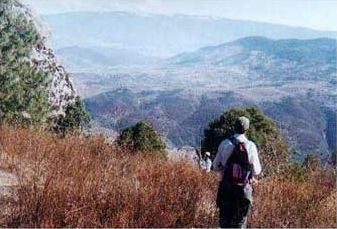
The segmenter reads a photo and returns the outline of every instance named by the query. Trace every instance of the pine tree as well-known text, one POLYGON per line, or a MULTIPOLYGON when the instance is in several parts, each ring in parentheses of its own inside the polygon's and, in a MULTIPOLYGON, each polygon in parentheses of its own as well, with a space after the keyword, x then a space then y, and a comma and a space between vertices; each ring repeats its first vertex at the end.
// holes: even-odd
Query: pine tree
POLYGON ((281 138, 279 131, 277 129, 275 124, 262 114, 262 113, 257 107, 251 107, 247 108, 234 108, 227 111, 222 114, 216 119, 209 123, 209 127, 204 132, 205 137, 202 142, 202 152, 210 151, 214 158, 221 141, 228 138, 234 134, 234 129, 235 123, 238 117, 243 116, 247 117, 250 121, 250 127, 246 135, 251 140, 256 144, 259 151, 260 159, 263 165, 265 174, 267 173, 279 170, 281 166, 285 165, 289 156, 288 148, 281 138))
POLYGON ((159 138, 152 125, 146 121, 142 121, 137 123, 134 125, 127 128, 123 130, 121 134, 117 140, 117 144, 130 150, 134 153, 140 152, 144 152, 157 153, 161 155, 165 155, 165 143, 159 138))
POLYGON ((74 131, 80 130, 80 132, 83 128, 91 126, 90 125, 91 119, 87 112, 86 111, 83 103, 78 96, 75 99, 75 103, 73 104, 68 105, 65 112, 65 116, 61 116, 57 121, 56 125, 53 129, 53 131, 59 133, 64 136, 67 132, 71 132, 74 133, 74 131))

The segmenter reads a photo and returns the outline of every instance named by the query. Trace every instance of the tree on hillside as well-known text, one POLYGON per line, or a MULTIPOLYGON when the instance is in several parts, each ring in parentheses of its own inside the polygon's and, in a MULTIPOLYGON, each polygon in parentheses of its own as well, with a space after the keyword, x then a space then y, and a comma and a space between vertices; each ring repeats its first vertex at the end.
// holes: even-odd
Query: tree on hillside
POLYGON ((202 142, 202 152, 210 151, 214 158, 218 148, 218 147, 222 140, 228 138, 234 134, 234 128, 237 118, 241 116, 246 116, 250 121, 250 127, 246 135, 250 140, 254 141, 259 151, 260 159, 265 173, 276 171, 287 161, 289 154, 286 144, 282 140, 275 124, 263 115, 261 111, 256 107, 250 107, 248 108, 234 108, 223 113, 216 119, 210 122, 208 128, 204 132, 204 138, 202 142))
POLYGON ((78 130, 82 131, 81 130, 86 127, 90 127, 91 118, 85 109, 83 103, 78 96, 75 99, 75 103, 68 106, 65 111, 65 116, 61 116, 57 121, 56 125, 52 128, 54 132, 60 133, 64 135, 68 132, 73 132, 78 130))
POLYGON ((141 121, 132 126, 129 127, 123 130, 117 140, 117 144, 122 147, 128 148, 131 152, 136 153, 140 151, 144 152, 148 152, 157 153, 164 155, 165 153, 165 143, 159 138, 152 125, 145 121, 141 121))

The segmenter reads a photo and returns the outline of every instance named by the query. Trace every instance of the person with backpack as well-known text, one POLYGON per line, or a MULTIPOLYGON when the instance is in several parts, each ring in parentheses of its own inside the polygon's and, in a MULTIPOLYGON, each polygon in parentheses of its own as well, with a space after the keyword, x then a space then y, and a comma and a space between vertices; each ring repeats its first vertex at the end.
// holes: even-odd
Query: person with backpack
POLYGON ((221 172, 221 180, 218 189, 216 204, 219 209, 219 223, 221 228, 246 228, 249 215, 252 204, 252 183, 255 175, 258 175, 261 171, 261 166, 256 145, 251 141, 249 141, 245 135, 249 128, 249 119, 243 116, 237 119, 234 129, 235 130, 235 134, 229 138, 222 141, 219 146, 216 156, 212 164, 213 170, 221 172))

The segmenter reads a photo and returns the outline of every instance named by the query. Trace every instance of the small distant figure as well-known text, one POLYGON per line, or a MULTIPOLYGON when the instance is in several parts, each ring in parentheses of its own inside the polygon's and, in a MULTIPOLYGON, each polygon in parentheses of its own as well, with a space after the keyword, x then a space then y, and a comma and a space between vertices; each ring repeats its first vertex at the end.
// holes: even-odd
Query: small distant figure
POLYGON ((220 211, 219 222, 221 228, 246 228, 249 215, 252 204, 252 191, 253 193, 252 185, 255 175, 258 175, 261 171, 261 167, 256 146, 252 141, 249 141, 245 135, 249 128, 249 119, 243 116, 237 119, 234 129, 235 129, 235 134, 229 138, 222 141, 219 146, 216 156, 213 162, 213 170, 221 172, 221 176, 222 178, 219 185, 216 203, 220 211))
POLYGON ((200 161, 200 167, 207 172, 210 172, 211 170, 212 164, 211 157, 210 159, 211 155, 210 152, 205 152, 204 157, 205 158, 201 158, 200 161))
POLYGON ((206 168, 206 172, 210 172, 211 170, 212 165, 211 156, 210 152, 206 152, 205 155, 206 168))

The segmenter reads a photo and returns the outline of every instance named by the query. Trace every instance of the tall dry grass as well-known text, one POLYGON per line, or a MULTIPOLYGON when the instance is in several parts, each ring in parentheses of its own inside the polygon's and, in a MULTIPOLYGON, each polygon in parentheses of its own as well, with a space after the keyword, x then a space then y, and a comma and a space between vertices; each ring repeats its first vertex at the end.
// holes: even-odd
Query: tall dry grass
MULTIPOLYGON (((60 139, 37 130, 4 127, 2 134, 1 168, 17 174, 19 181, 18 187, 13 190, 12 201, 2 202, 1 209, 6 208, 6 213, 1 214, 0 227, 217 227, 218 214, 215 204, 215 199, 219 177, 214 173, 208 174, 184 162, 177 163, 146 155, 133 155, 106 144, 102 137, 85 138, 71 137, 60 139)), ((304 181, 299 181, 277 177, 269 177, 262 180, 255 186, 254 205, 249 223, 249 227, 336 227, 336 211, 335 177, 333 173, 317 169, 304 181)))
POLYGON ((309 175, 307 180, 302 181, 285 179, 281 176, 275 177, 268 177, 255 187, 255 196, 254 205, 251 217, 250 227, 259 227, 266 228, 270 227, 285 228, 336 228, 336 174, 332 171, 326 171, 322 169, 318 169, 313 171, 308 170, 309 175))

